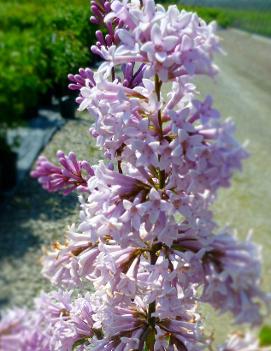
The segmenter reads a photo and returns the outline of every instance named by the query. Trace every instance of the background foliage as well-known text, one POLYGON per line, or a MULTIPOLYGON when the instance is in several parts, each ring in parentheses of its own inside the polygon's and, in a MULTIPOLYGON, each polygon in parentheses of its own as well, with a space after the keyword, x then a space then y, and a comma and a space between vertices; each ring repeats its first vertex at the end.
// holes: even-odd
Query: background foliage
MULTIPOLYGON (((97 28, 89 23, 89 0, 63 0, 59 1, 47 0, 0 0, 0 122, 12 122, 22 120, 22 117, 30 117, 35 114, 37 105, 44 102, 53 93, 58 96, 67 93, 67 74, 76 72, 78 68, 88 66, 94 63, 88 46, 95 41, 94 33, 97 28)), ((271 37, 271 6, 266 7, 267 0, 253 0, 249 2, 242 0, 235 1, 231 0, 182 0, 178 5, 198 12, 207 21, 216 20, 222 28, 232 26, 271 37), (195 6, 186 6, 191 3, 195 6)))
POLYGON ((66 90, 68 73, 77 71, 79 67, 89 66, 92 62, 92 57, 89 49, 90 43, 94 41, 94 33, 96 29, 89 23, 89 12, 88 1, 69 0, 55 1, 46 0, 36 1, 10 1, 0 0, 0 102, 1 120, 9 122, 16 121, 25 115, 31 116, 38 103, 42 103, 52 91, 57 95, 63 95, 66 90))

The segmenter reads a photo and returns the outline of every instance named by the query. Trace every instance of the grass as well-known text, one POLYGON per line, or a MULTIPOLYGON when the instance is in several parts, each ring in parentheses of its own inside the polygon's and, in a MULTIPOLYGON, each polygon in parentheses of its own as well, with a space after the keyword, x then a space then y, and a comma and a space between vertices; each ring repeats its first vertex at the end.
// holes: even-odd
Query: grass
POLYGON ((205 7, 218 7, 222 8, 239 9, 247 10, 252 9, 257 10, 264 11, 268 9, 271 10, 271 5, 269 1, 270 0, 237 0, 239 1, 233 0, 180 0, 180 4, 181 3, 185 5, 189 5, 205 7))
POLYGON ((246 31, 269 37, 271 37, 271 10, 266 11, 254 10, 231 9, 225 8, 204 7, 194 6, 186 6, 180 5, 179 8, 184 8, 188 10, 195 11, 204 19, 208 22, 212 20, 216 20, 219 25, 223 28, 232 27, 238 28, 246 31))
POLYGON ((251 32, 266 36, 271 37, 271 11, 262 12, 258 11, 252 11, 236 10, 238 11, 230 10, 225 11, 231 19, 231 26, 242 29, 251 32))

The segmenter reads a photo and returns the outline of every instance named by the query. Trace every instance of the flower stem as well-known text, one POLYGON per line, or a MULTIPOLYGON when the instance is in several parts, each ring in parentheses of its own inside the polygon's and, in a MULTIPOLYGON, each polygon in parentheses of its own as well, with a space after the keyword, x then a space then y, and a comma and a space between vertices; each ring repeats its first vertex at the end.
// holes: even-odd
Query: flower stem
POLYGON ((116 68, 112 67, 111 71, 112 83, 115 79, 115 69, 116 68))
MULTIPOLYGON (((155 89, 157 97, 158 102, 160 102, 161 98, 161 92, 162 80, 161 82, 157 74, 155 76, 155 89)), ((163 126, 161 109, 159 109, 158 114, 158 122, 159 128, 160 140, 164 139, 163 138, 163 126)), ((164 188, 165 184, 165 170, 159 170, 159 188, 162 189, 164 188)), ((160 156, 159 154, 159 158, 160 160, 160 156)))
MULTIPOLYGON (((155 89, 157 97, 158 102, 160 102, 161 98, 161 92, 162 80, 161 82, 157 74, 155 76, 155 89)), ((161 109, 159 109, 158 114, 158 121, 160 132, 160 136, 161 140, 163 138, 163 134, 162 123, 161 109)))
MULTIPOLYGON (((155 332, 155 317, 152 317, 152 314, 155 312, 156 308, 156 303, 154 300, 153 302, 149 304, 148 313, 148 322, 150 327, 153 332, 154 334, 155 332)), ((158 257, 155 250, 152 250, 150 253, 150 261, 151 265, 155 265, 158 258, 158 257)), ((147 345, 149 346, 149 351, 154 351, 154 342, 152 342, 151 345, 147 345)), ((154 339, 155 341, 155 338, 154 339)))

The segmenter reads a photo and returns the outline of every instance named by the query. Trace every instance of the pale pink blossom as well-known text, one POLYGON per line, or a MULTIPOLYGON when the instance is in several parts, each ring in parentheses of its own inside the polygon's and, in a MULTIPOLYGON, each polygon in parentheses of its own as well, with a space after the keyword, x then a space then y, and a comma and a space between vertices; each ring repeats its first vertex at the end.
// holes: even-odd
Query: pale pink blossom
POLYGON ((105 20, 115 17, 119 18, 127 26, 116 31, 121 43, 119 47, 112 48, 110 53, 105 50, 101 51, 101 56, 107 60, 111 60, 115 64, 120 64, 126 62, 145 62, 148 66, 146 70, 149 74, 153 75, 157 73, 162 81, 166 81, 185 74, 207 74, 212 75, 216 72, 216 68, 212 62, 212 57, 213 53, 219 50, 219 43, 218 39, 214 34, 214 24, 207 25, 204 21, 198 18, 197 15, 183 10, 180 12, 176 6, 169 6, 167 11, 161 6, 155 6, 154 1, 150 0, 143 1, 144 6, 142 7, 138 4, 115 0, 112 4, 112 12, 107 15, 105 20))
POLYGON ((73 227, 71 227, 67 242, 63 244, 57 242, 52 245, 52 251, 50 251, 42 258, 43 268, 42 273, 46 278, 50 279, 51 283, 55 285, 68 287, 81 286, 83 278, 89 278, 95 269, 94 263, 100 252, 98 249, 98 245, 96 242, 92 242, 90 236, 86 233, 77 233, 73 227))

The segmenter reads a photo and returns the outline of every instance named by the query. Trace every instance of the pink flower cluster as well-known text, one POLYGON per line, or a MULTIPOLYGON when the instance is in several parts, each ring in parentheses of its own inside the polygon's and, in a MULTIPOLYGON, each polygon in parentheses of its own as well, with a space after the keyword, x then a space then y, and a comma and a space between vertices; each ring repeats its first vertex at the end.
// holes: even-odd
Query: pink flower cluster
MULTIPOLYGON (((74 293, 60 292, 41 296, 36 303, 34 310, 5 316, 0 327, 0 339, 6 351, 15 350, 7 346, 9 338, 16 341, 16 350, 39 350, 152 351, 198 351, 208 348, 210 344, 203 331, 204 324, 197 308, 200 303, 207 303, 221 313, 230 312, 236 323, 257 326, 262 323, 263 313, 270 303, 270 296, 260 289, 261 260, 259 247, 249 240, 242 242, 233 236, 227 228, 218 232, 210 208, 220 187, 228 187, 235 171, 240 170, 247 153, 234 137, 234 124, 229 120, 222 120, 209 95, 202 102, 196 95, 196 88, 192 82, 193 75, 202 74, 212 76, 216 71, 212 58, 214 52, 219 51, 219 41, 214 32, 214 24, 207 24, 195 14, 171 6, 166 10, 152 0, 112 2, 98 0, 92 5, 96 23, 105 22, 112 41, 98 34, 99 41, 93 49, 107 61, 94 73, 89 69, 80 69, 78 75, 69 75, 71 89, 79 91, 79 111, 87 110, 95 120, 90 129, 90 133, 104 153, 106 161, 100 161, 98 165, 91 166, 85 161, 78 161, 75 155, 58 153, 60 166, 55 166, 43 157, 38 160, 37 167, 33 174, 48 191, 62 191, 66 194, 74 190, 84 190, 79 197, 81 207, 79 223, 70 227, 64 244, 56 242, 43 259, 43 274, 55 285, 74 293), (76 291, 83 292, 76 299, 76 291), (95 291, 89 296, 91 286, 95 291), (168 93, 164 90, 165 81, 168 93)), ((257 350, 241 337, 234 337, 218 350, 225 351, 257 350)))
MULTIPOLYGON (((35 302, 35 310, 17 309, 6 311, 6 313, 0 322, 0 350, 17 351, 65 351, 72 350, 75 343, 78 341, 83 344, 82 340, 90 338, 94 335, 91 301, 88 293, 83 297, 78 297, 72 301, 72 292, 56 291, 47 294, 43 292, 35 302)), ((77 350, 85 350, 82 344, 77 350)))
POLYGON ((148 75, 152 76, 157 73, 159 77, 163 82, 183 75, 202 74, 212 75, 216 73, 217 69, 212 60, 213 53, 219 50, 219 42, 218 37, 214 35, 215 25, 213 22, 208 25, 194 13, 186 12, 185 10, 179 11, 176 5, 170 6, 166 10, 161 6, 156 6, 154 1, 143 1, 143 7, 139 1, 126 2, 122 2, 118 0, 114 0, 111 5, 112 12, 108 13, 104 19, 105 23, 111 22, 114 18, 122 22, 123 26, 116 28, 116 34, 120 42, 120 46, 113 45, 108 48, 103 45, 97 53, 106 60, 112 61, 115 64, 130 62, 143 62, 148 64, 148 75))
POLYGON ((62 151, 58 151, 57 154, 58 160, 60 165, 58 166, 52 163, 44 156, 40 156, 37 161, 36 168, 31 172, 31 176, 38 179, 44 189, 50 192, 54 192, 61 191, 65 195, 67 195, 76 189, 80 191, 88 191, 87 186, 87 180, 95 174, 93 170, 87 161, 78 161, 76 156, 72 151, 66 156, 62 151))

